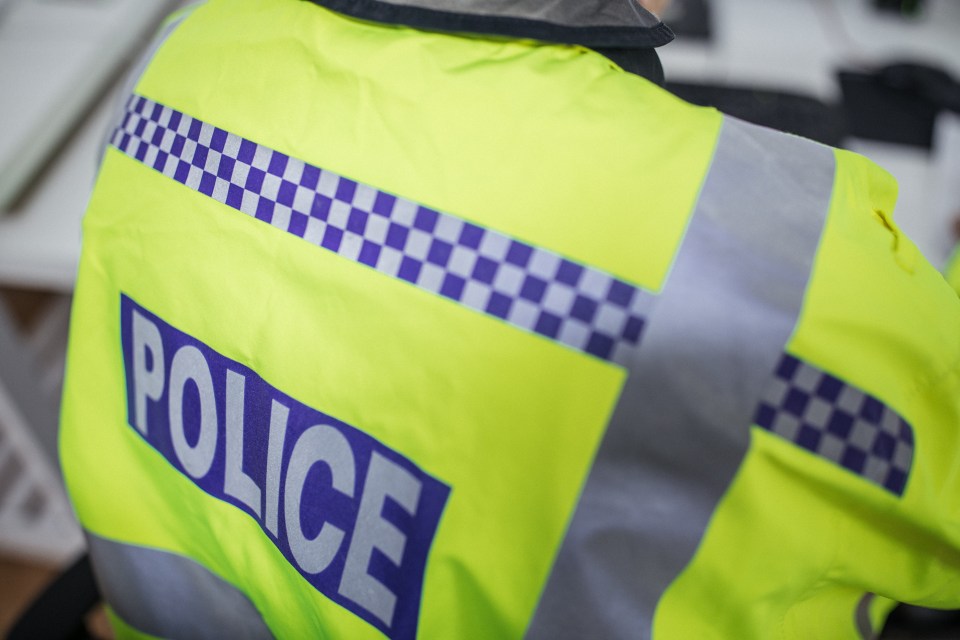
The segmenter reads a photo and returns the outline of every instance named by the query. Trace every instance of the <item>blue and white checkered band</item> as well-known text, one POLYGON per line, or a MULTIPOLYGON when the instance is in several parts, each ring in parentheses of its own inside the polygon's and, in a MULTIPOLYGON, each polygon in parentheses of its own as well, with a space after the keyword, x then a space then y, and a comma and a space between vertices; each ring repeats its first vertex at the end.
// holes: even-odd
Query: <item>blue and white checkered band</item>
POLYGON ((902 495, 912 466, 914 443, 912 426, 892 409, 874 397, 788 354, 784 353, 756 411, 756 424, 877 484, 896 495, 902 495))
POLYGON ((339 175, 255 143, 135 94, 129 100, 121 123, 110 142, 127 155, 173 179, 220 202, 299 237, 315 245, 520 328, 605 360, 617 359, 618 350, 638 345, 654 296, 599 269, 574 262, 555 253, 339 175))

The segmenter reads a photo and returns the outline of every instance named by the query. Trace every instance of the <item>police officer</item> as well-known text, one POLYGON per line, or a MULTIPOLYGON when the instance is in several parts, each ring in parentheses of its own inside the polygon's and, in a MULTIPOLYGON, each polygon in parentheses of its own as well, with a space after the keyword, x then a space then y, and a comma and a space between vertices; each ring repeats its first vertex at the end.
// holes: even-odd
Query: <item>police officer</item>
POLYGON ((116 123, 87 215, 72 326, 61 442, 65 475, 118 635, 170 637, 503 638, 871 638, 896 600, 943 608, 960 606, 960 301, 892 220, 896 186, 890 176, 864 158, 688 105, 661 90, 655 48, 672 38, 667 28, 631 0, 470 0, 212 0, 172 19, 116 123))

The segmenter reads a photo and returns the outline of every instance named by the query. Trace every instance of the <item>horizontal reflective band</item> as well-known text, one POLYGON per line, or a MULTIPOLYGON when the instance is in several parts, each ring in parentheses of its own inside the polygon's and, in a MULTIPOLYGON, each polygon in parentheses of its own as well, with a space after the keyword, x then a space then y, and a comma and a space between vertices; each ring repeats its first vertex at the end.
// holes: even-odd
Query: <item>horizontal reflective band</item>
POLYGON ((617 352, 638 344, 654 296, 599 269, 579 264, 546 250, 308 164, 235 135, 134 94, 128 102, 123 120, 110 142, 127 155, 224 204, 344 257, 480 312, 607 361, 617 357, 617 352))
POLYGON ((105 599, 124 622, 140 632, 160 638, 218 639, 223 638, 254 640, 272 638, 272 634, 252 602, 238 589, 194 560, 167 551, 121 543, 87 532, 88 551, 93 562, 95 576, 105 599))
POLYGON ((759 404, 755 419, 756 424, 877 484, 896 495, 902 495, 912 466, 914 440, 912 426, 893 410, 874 397, 788 354, 784 354, 759 404))

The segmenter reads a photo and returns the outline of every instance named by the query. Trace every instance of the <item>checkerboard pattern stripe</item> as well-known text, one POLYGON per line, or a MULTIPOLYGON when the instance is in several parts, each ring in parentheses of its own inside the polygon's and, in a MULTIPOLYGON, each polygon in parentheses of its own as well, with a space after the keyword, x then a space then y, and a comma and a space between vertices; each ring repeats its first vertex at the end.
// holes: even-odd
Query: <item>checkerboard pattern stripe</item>
POLYGON ((123 119, 111 138, 111 144, 130 157, 211 198, 341 256, 500 320, 607 361, 617 359, 619 351, 637 346, 655 296, 596 268, 577 263, 553 252, 325 170, 233 134, 135 94, 127 102, 123 119))
POLYGON ((913 430, 909 423, 878 399, 788 354, 784 354, 759 404, 755 418, 756 424, 871 481, 896 495, 902 495, 911 469, 914 449, 913 430))

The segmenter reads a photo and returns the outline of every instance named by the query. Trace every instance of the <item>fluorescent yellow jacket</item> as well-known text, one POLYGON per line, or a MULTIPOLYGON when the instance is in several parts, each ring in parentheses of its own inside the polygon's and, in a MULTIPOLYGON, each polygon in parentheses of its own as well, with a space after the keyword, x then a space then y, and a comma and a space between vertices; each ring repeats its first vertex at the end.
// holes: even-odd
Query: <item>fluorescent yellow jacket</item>
POLYGON ((168 637, 493 638, 869 638, 895 601, 960 608, 960 300, 893 223, 893 178, 860 156, 750 125, 682 102, 585 46, 393 26, 300 1, 211 0, 174 26, 139 79, 112 134, 88 212, 72 323, 61 442, 64 473, 119 635, 168 637))

